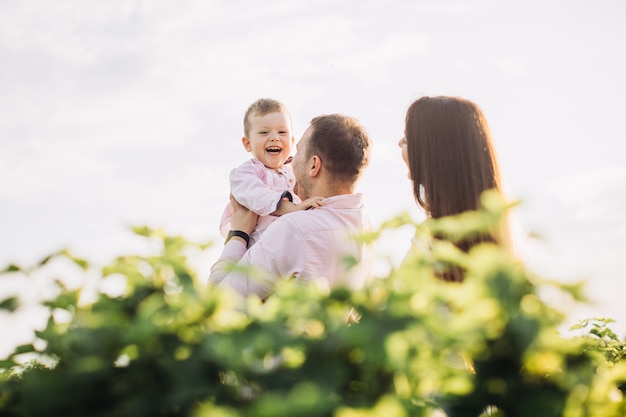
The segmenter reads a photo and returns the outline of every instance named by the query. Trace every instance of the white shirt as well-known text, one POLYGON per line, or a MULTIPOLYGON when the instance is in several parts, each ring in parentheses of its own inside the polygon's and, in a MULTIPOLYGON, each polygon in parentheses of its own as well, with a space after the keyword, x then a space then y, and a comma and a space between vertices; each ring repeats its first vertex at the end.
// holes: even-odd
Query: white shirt
POLYGON ((220 257, 211 269, 209 282, 232 288, 244 296, 255 294, 264 299, 271 294, 277 280, 283 278, 293 278, 304 281, 322 279, 331 286, 341 286, 353 289, 361 288, 372 274, 372 257, 370 245, 355 240, 354 236, 371 230, 371 223, 363 208, 362 194, 348 194, 325 198, 321 208, 293 212, 277 218, 266 230, 257 242, 247 250, 240 240, 231 240, 226 244, 220 257), (237 267, 231 270, 234 263, 237 267))

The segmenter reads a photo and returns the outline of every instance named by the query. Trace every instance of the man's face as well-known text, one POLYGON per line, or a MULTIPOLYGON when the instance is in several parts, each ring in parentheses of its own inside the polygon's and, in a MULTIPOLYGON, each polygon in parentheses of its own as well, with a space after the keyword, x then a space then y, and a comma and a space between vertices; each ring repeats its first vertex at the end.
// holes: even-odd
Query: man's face
POLYGON ((308 143, 312 134, 313 128, 309 127, 304 133, 301 139, 296 145, 296 152, 293 158, 292 165, 296 181, 294 188, 294 191, 302 201, 310 197, 311 197, 311 184, 308 174, 306 155, 308 143))

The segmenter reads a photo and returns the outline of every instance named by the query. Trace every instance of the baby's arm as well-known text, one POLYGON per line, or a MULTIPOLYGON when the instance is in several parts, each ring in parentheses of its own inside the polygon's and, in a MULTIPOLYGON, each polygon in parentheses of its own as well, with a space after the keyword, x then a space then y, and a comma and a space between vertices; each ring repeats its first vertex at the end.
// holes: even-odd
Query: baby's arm
POLYGON ((271 179, 268 179, 267 169, 262 164, 254 162, 251 160, 232 170, 229 176, 231 193, 239 203, 260 216, 264 216, 272 214, 277 208, 281 199, 286 192, 274 190, 270 187, 271 179))
POLYGON ((272 215, 279 216, 292 212, 300 210, 304 210, 308 209, 312 207, 319 208, 323 205, 322 201, 325 198, 321 197, 311 197, 297 204, 290 201, 286 198, 281 199, 276 211, 273 212, 272 215))

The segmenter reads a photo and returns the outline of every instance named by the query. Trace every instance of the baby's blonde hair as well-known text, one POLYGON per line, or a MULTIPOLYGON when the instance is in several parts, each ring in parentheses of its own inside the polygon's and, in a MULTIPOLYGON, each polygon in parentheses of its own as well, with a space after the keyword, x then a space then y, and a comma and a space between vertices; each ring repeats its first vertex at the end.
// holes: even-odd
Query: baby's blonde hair
POLYGON ((279 112, 283 112, 289 114, 285 105, 282 103, 276 100, 268 98, 260 98, 250 105, 244 116, 244 133, 245 137, 249 137, 250 124, 249 119, 250 116, 255 115, 263 116, 270 113, 279 112))

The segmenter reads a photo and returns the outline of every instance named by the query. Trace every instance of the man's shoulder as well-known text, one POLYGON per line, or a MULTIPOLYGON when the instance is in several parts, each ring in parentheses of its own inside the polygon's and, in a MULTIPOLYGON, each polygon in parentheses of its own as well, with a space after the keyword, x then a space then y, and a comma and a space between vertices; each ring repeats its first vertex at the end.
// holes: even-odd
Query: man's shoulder
POLYGON ((272 223, 272 226, 277 227, 279 226, 286 227, 298 228, 299 229, 303 226, 310 224, 310 218, 313 210, 300 210, 288 213, 276 218, 272 223))
POLYGON ((279 217, 272 223, 273 227, 287 228, 302 233, 306 233, 325 230, 350 229, 359 227, 364 224, 369 224, 369 218, 365 211, 361 208, 356 208, 347 210, 339 208, 329 207, 318 208, 292 212, 279 217))

